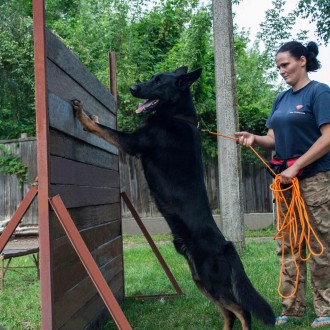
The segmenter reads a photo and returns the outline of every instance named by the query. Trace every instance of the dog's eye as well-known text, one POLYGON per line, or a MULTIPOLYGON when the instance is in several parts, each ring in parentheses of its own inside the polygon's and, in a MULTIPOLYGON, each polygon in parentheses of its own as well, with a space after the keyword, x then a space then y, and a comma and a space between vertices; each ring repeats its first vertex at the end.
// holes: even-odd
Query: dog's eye
POLYGON ((159 83, 161 82, 159 77, 155 77, 154 79, 154 83, 157 85, 161 84, 159 83))

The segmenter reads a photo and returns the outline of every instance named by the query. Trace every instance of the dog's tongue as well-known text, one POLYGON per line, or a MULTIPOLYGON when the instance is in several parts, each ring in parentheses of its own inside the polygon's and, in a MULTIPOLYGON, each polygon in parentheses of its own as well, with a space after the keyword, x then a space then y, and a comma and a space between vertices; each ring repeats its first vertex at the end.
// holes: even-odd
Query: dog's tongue
POLYGON ((140 113, 144 111, 147 108, 153 103, 153 100, 149 100, 143 103, 140 103, 137 110, 134 112, 139 113, 140 113))

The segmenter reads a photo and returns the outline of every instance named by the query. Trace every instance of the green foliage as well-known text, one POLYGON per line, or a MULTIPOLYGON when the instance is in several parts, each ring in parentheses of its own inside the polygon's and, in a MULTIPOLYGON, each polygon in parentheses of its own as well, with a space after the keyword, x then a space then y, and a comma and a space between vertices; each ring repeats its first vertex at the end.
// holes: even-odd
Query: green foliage
POLYGON ((258 37, 264 41, 266 48, 266 53, 272 62, 276 52, 280 45, 285 41, 292 37, 291 31, 294 26, 296 22, 296 16, 295 12, 291 12, 285 16, 285 8, 286 0, 272 0, 273 8, 266 11, 265 16, 265 20, 260 25, 261 31, 258 37))
POLYGON ((28 15, 29 9, 24 0, 14 0, 0 4, 0 41, 0 74, 1 78, 0 89, 0 139, 17 138, 23 131, 33 136, 35 132, 34 93, 33 59, 32 20, 28 15))
POLYGON ((310 22, 316 22, 317 26, 317 33, 319 38, 324 41, 325 44, 328 44, 330 40, 330 2, 325 0, 300 0, 297 5, 296 13, 298 13, 301 17, 309 19, 310 22))
POLYGON ((276 52, 281 44, 290 39, 294 39, 302 41, 306 41, 308 30, 300 30, 295 36, 292 34, 293 26, 294 28, 299 17, 307 19, 311 22, 316 22, 317 28, 316 32, 319 38, 319 41, 328 44, 330 37, 330 2, 322 0, 299 0, 295 8, 287 14, 285 14, 285 6, 287 2, 286 0, 272 0, 273 8, 266 11, 264 22, 260 23, 261 31, 258 36, 264 43, 266 47, 265 55, 272 61, 276 52))
POLYGON ((19 155, 16 155, 8 151, 6 147, 4 145, 0 145, 0 150, 1 150, 3 154, 0 158, 0 172, 1 172, 5 175, 15 175, 19 181, 21 185, 24 183, 28 181, 28 176, 27 169, 28 171, 28 166, 21 162, 20 157, 19 155))

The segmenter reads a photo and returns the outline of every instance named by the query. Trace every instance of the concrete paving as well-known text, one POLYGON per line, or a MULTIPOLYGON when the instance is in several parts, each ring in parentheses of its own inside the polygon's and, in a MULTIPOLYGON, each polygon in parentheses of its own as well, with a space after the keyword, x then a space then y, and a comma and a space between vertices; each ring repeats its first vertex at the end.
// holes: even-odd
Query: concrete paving
MULTIPOLYGON (((272 213, 248 213, 244 215, 244 221, 247 226, 250 230, 256 230, 268 227, 274 222, 274 217, 272 213)), ((141 219, 151 235, 158 234, 166 234, 171 233, 170 229, 167 224, 163 217, 146 217, 141 219)), ((142 234, 136 222, 133 218, 123 218, 123 233, 129 235, 140 235, 142 234)), ((215 220, 218 224, 219 222, 220 215, 214 215, 215 220)))

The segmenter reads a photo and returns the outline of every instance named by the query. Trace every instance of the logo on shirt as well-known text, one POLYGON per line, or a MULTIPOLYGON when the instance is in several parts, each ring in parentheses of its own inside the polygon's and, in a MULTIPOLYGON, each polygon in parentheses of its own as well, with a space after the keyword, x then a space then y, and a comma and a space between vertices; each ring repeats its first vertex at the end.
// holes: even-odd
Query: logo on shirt
POLYGON ((294 108, 296 108, 296 110, 300 110, 303 109, 304 106, 302 105, 298 105, 294 108))

